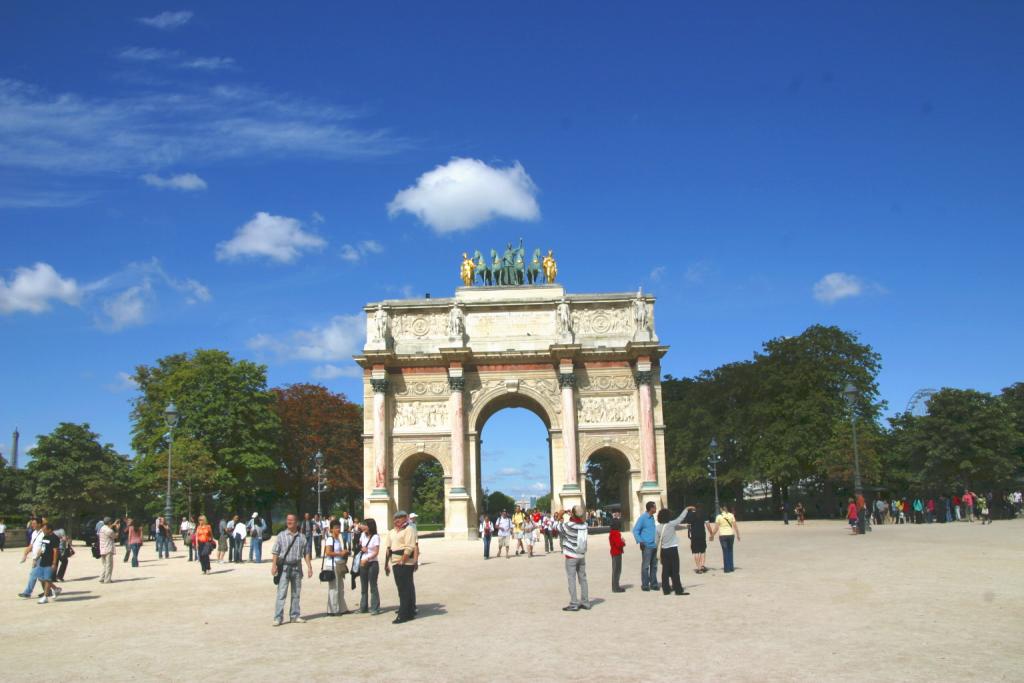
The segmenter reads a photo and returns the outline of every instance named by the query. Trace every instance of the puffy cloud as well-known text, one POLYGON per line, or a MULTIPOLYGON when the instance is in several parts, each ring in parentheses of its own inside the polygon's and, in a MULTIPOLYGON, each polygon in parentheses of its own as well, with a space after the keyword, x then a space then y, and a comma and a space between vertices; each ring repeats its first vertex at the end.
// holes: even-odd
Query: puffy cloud
POLYGON ((200 57, 186 60, 180 64, 181 67, 212 71, 215 70, 232 69, 236 66, 234 58, 228 57, 200 57))
POLYGON ((354 364, 345 367, 341 367, 331 364, 325 364, 315 367, 312 371, 312 378, 320 380, 328 380, 340 377, 361 377, 363 373, 361 368, 354 364))
MULTIPOLYGON (((326 325, 295 331, 281 338, 266 334, 259 334, 249 340, 248 345, 251 349, 262 351, 271 351, 284 360, 303 360, 324 363, 348 359, 362 347, 365 335, 365 319, 363 314, 334 316, 326 325)), ((322 365, 321 372, 331 372, 322 365)))
POLYGON ((265 212, 258 212, 253 219, 238 229, 233 239, 217 244, 216 254, 217 260, 233 260, 243 257, 266 257, 282 263, 290 263, 296 260, 303 251, 320 250, 327 244, 322 237, 303 231, 299 220, 293 218, 272 215, 265 212))
POLYGON ((147 62, 153 62, 167 60, 177 57, 180 53, 176 51, 167 50, 158 48, 147 48, 134 46, 123 49, 116 55, 121 59, 126 61, 147 62))
POLYGON ((200 177, 193 173, 188 173, 176 175, 165 178, 155 174, 143 174, 140 178, 143 182, 150 186, 163 189, 173 189, 185 191, 195 191, 207 189, 207 183, 200 177))
POLYGON ((77 305, 81 299, 82 291, 74 279, 61 277, 53 267, 46 263, 38 262, 31 267, 20 267, 15 269, 13 278, 8 282, 0 276, 0 313, 7 314, 24 311, 36 314, 49 310, 51 301, 59 301, 71 305, 77 305))
POLYGON ((139 22, 145 25, 162 30, 172 30, 180 27, 188 23, 193 16, 193 12, 185 10, 186 11, 166 11, 158 14, 152 17, 143 17, 138 19, 139 22))
MULTIPOLYGON (((356 113, 346 109, 267 92, 253 88, 218 86, 132 94, 110 98, 88 99, 72 93, 50 94, 40 88, 14 80, 0 79, 0 167, 92 174, 113 171, 149 171, 180 163, 256 157, 300 156, 331 159, 364 158, 389 154, 407 145, 383 130, 362 130, 355 126, 356 113)), ((177 58, 177 53, 146 48, 130 48, 120 53, 124 59, 153 61, 177 58)))
POLYGON ((649 280, 656 282, 661 280, 667 270, 666 266, 660 265, 652 269, 649 275, 649 280))
POLYGON ((313 211, 311 216, 313 223, 318 224, 324 223, 326 219, 321 213, 317 211, 313 211))
POLYGON ((834 272, 826 275, 813 285, 812 289, 814 298, 824 303, 830 304, 842 299, 861 295, 866 288, 863 282, 858 276, 839 272, 834 272))
POLYGON ((477 159, 455 158, 449 162, 421 175, 414 185, 398 192, 387 207, 390 217, 402 212, 411 213, 439 233, 444 233, 471 229, 494 218, 501 217, 524 221, 539 220, 540 212, 535 196, 538 189, 521 164, 517 162, 506 168, 494 168, 477 159))
POLYGON ((138 390, 138 385, 132 374, 122 371, 116 373, 115 381, 105 386, 107 390, 113 393, 119 393, 138 390))
POLYGON ((377 254, 383 252, 383 246, 379 243, 373 240, 363 240, 356 245, 346 244, 343 245, 340 253, 342 259, 350 262, 358 262, 368 254, 377 254))
POLYGON ((142 325, 145 321, 147 305, 152 300, 153 294, 152 284, 148 279, 141 284, 130 287, 111 297, 104 300, 102 304, 103 317, 96 321, 101 328, 111 331, 118 331, 127 327, 142 325))

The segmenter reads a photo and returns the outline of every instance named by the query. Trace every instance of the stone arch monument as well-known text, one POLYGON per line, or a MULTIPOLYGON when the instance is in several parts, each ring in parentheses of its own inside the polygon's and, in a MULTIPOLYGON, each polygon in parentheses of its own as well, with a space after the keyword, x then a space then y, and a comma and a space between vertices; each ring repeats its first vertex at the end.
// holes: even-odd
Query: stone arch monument
POLYGON ((364 371, 364 512, 386 524, 398 505, 408 499, 408 464, 434 457, 444 470, 445 535, 449 538, 475 538, 482 497, 480 474, 481 431, 488 418, 503 407, 524 407, 535 413, 547 427, 554 505, 565 507, 586 502, 583 480, 587 460, 597 453, 616 454, 629 464, 629 518, 636 519, 647 500, 665 504, 666 476, 659 361, 669 348, 660 344, 654 330, 653 297, 642 293, 567 294, 560 284, 521 286, 459 287, 453 298, 389 300, 367 304, 367 343, 355 359, 364 371))

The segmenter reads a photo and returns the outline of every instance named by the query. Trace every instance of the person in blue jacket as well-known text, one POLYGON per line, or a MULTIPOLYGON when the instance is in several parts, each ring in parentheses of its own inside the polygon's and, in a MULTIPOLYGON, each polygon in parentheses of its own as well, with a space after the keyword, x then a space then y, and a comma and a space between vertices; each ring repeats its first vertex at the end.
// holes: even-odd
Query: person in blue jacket
POLYGON ((634 539, 638 544, 641 550, 641 587, 643 591, 658 590, 660 586, 657 579, 658 561, 656 551, 656 529, 655 512, 658 504, 650 500, 646 505, 645 511, 636 522, 632 530, 634 539))

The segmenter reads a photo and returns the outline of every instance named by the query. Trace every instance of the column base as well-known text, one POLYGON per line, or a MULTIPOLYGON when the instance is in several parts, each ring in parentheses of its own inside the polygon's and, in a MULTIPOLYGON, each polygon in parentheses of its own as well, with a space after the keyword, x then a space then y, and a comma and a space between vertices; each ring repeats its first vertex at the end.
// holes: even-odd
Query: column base
POLYGON ((376 520, 379 529, 385 529, 390 528, 391 520, 391 516, 393 512, 391 499, 387 489, 374 489, 368 498, 368 507, 364 512, 364 517, 369 517, 376 520))
POLYGON ((445 539, 463 540, 471 538, 471 531, 476 531, 475 525, 470 525, 468 517, 469 513, 469 497, 463 488, 463 494, 455 494, 453 488, 448 497, 447 516, 445 527, 445 539))
POLYGON ((583 493, 578 484, 564 484, 558 495, 561 502, 561 508, 564 510, 571 510, 572 507, 578 505, 583 506, 583 493))
POLYGON ((640 499, 640 511, 644 510, 648 502, 654 502, 660 509, 664 503, 662 499, 662 490, 656 481, 652 481, 643 482, 638 492, 640 499))
POLYGON ((449 491, 449 499, 468 499, 469 495, 465 487, 452 487, 449 491))

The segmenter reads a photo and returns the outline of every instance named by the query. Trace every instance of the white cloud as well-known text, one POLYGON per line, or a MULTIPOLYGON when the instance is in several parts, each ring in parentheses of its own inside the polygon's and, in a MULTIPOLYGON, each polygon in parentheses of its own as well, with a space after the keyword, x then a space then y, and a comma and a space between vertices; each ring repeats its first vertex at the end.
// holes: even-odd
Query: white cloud
MULTIPOLYGON (((365 319, 363 314, 334 316, 326 325, 293 332, 281 338, 266 334, 259 334, 249 340, 248 345, 252 350, 272 352, 283 360, 301 360, 325 363, 342 360, 347 360, 362 347, 365 335, 365 319)), ((327 366, 321 366, 320 371, 328 374, 327 366)))
POLYGON ((189 11, 166 11, 151 17, 138 18, 138 22, 151 27, 163 30, 172 30, 180 27, 188 23, 193 16, 193 12, 189 11))
POLYGON ((141 176, 140 179, 145 183, 150 186, 163 189, 173 189, 185 191, 195 191, 207 189, 207 183, 200 177, 193 173, 188 173, 176 175, 165 178, 155 174, 149 173, 141 176))
MULTIPOLYGON (((92 174, 114 171, 155 171, 175 164, 252 157, 300 156, 331 159, 363 158, 393 153, 406 145, 383 130, 361 130, 355 126, 356 113, 339 107, 278 95, 251 88, 218 86, 156 92, 149 90, 114 98, 89 99, 70 93, 51 95, 42 89, 17 81, 0 79, 0 167, 92 174)), ((164 58, 160 53, 138 48, 131 58, 164 58)))
POLYGON ((649 279, 652 281, 660 281, 664 275, 667 269, 666 266, 660 265, 662 266, 657 266, 652 269, 649 275, 649 279))
POLYGON ((545 484, 541 482, 535 482, 530 485, 530 490, 533 492, 544 493, 548 491, 549 487, 545 484))
POLYGON ((128 391, 134 391, 138 390, 138 385, 131 373, 120 371, 116 373, 116 377, 114 381, 106 386, 106 389, 114 393, 120 393, 128 391))
POLYGON ((415 185, 398 192, 388 206, 388 213, 392 217, 403 211, 414 215, 439 233, 471 229, 494 218, 501 217, 524 221, 539 220, 540 212, 535 196, 538 189, 518 161, 508 168, 494 168, 477 159, 455 158, 449 162, 421 175, 415 185))
POLYGON ((249 222, 239 228, 232 239, 217 245, 216 254, 218 260, 232 260, 243 257, 266 257, 282 263, 290 263, 296 260, 303 251, 320 250, 327 244, 322 237, 302 231, 301 224, 297 219, 258 212, 249 222))
POLYGON ((65 208, 79 206, 92 199, 92 195, 88 193, 78 193, 59 191, 34 191, 22 192, 17 191, 13 194, 0 195, 0 208, 9 209, 42 208, 65 208))
POLYGON ((495 476, 498 477, 508 477, 521 476, 525 474, 525 471, 519 468, 511 467, 506 467, 500 469, 495 476))
POLYGON ((321 213, 317 211, 313 211, 311 215, 311 220, 312 218, 313 223, 318 224, 324 223, 326 219, 321 213))
POLYGON ((71 305, 77 305, 81 299, 82 291, 74 279, 61 277, 53 267, 46 263, 38 262, 31 267, 20 267, 15 269, 13 278, 8 282, 0 276, 0 313, 7 314, 23 311, 37 314, 49 310, 51 301, 55 300, 71 305))
POLYGON ((328 380, 340 377, 362 377, 363 372, 361 368, 353 363, 351 366, 341 367, 331 364, 326 364, 315 367, 312 371, 312 377, 319 380, 328 380))
POLYGON ((153 297, 152 286, 149 280, 145 280, 142 284, 131 287, 110 298, 105 299, 102 304, 103 318, 98 319, 97 323, 100 327, 109 331, 118 331, 127 327, 138 326, 144 324, 146 317, 146 309, 153 297))
POLYGON ((177 51, 168 50, 157 48, 149 48, 133 46, 121 50, 118 54, 118 58, 126 61, 147 62, 153 62, 167 60, 177 57, 180 53, 177 51))
POLYGON ((343 244, 341 251, 341 259, 351 262, 358 262, 368 254, 376 254, 381 253, 385 250, 381 244, 373 240, 364 240, 354 246, 350 244, 343 244))
POLYGON ((234 69, 236 65, 234 58, 228 57, 201 57, 189 59, 181 63, 181 67, 212 71, 215 70, 234 69))
POLYGON ((841 299, 859 296, 865 291, 865 285, 860 278, 854 275, 838 272, 834 272, 826 275, 813 285, 812 289, 814 298, 822 302, 830 304, 841 299))

